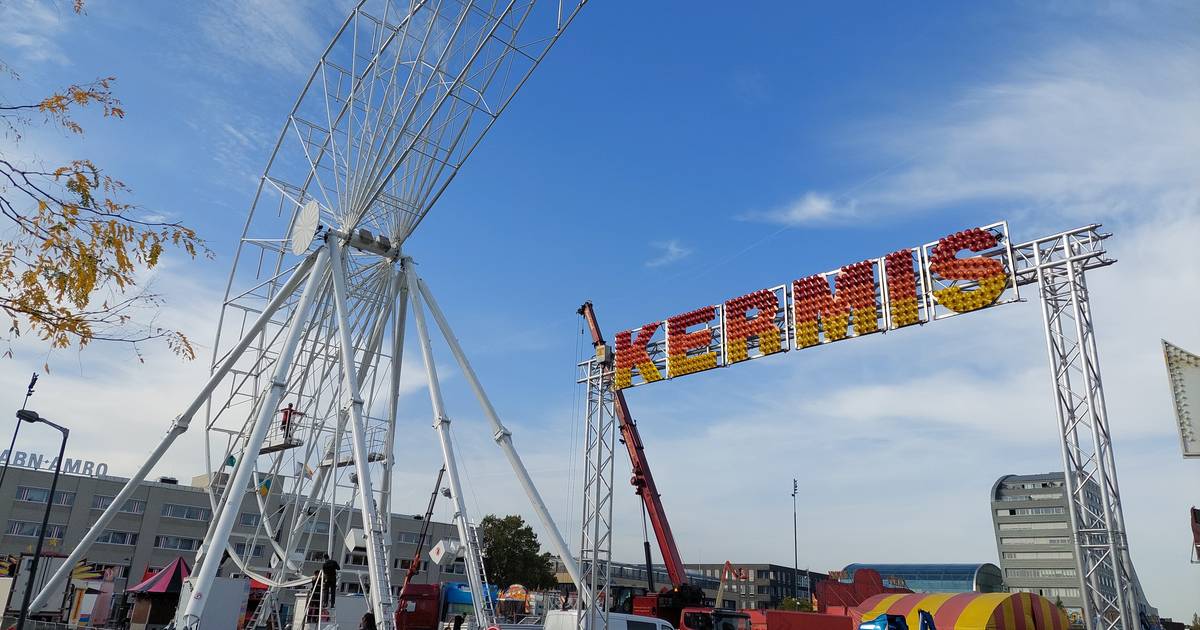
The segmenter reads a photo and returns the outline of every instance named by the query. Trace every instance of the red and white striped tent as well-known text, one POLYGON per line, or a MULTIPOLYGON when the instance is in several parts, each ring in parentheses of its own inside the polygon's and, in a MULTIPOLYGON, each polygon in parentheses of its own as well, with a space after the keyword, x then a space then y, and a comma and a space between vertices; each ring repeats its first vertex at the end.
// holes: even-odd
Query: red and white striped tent
POLYGON ((136 593, 180 593, 182 586, 183 580, 189 576, 190 569, 182 557, 178 557, 168 565, 142 582, 128 589, 127 592, 136 593))
POLYGON ((883 613, 905 616, 910 629, 920 628, 918 612, 923 609, 932 615, 938 630, 1068 630, 1068 620, 1066 614, 1046 598, 1025 592, 1015 593, 937 593, 882 594, 871 597, 852 609, 856 623, 872 619, 883 613))

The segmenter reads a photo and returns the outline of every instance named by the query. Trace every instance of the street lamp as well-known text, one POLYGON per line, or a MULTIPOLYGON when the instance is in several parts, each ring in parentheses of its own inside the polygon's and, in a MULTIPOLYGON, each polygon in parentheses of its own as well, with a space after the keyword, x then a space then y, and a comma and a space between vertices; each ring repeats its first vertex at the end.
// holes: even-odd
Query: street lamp
MULTIPOLYGON (((7 454, 4 459, 4 463, 0 469, 0 486, 2 486, 8 469, 12 459, 16 440, 18 436, 21 423, 19 419, 15 426, 14 431, 7 454)), ((34 372, 27 388, 24 401, 21 410, 25 409, 29 399, 34 394, 34 388, 38 379, 38 374, 34 372)))
POLYGON ((41 554, 59 476, 65 451, 65 447, 69 433, 68 429, 41 417, 35 411, 22 408, 17 413, 17 418, 21 421, 32 423, 42 423, 50 426, 61 432, 62 438, 50 489, 34 555, 31 562, 22 604, 18 617, 17 630, 24 630, 38 566, 38 562, 41 554))
POLYGON ((793 490, 792 494, 793 502, 793 519, 794 541, 794 556, 793 589, 793 597, 798 600, 799 598, 799 580, 798 557, 798 540, 797 517, 797 503, 798 481, 795 477, 793 480, 793 490))

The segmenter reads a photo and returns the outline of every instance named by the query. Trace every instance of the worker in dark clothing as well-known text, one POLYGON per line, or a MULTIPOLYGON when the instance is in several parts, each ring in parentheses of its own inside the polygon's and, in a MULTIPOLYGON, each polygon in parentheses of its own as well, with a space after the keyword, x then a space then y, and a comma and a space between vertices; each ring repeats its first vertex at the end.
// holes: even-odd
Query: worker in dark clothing
POLYGON ((334 608, 335 597, 337 581, 337 576, 340 566, 326 554, 322 554, 323 563, 321 568, 324 584, 323 583, 324 598, 327 603, 327 608, 334 608))
POLYGON ((461 630, 464 624, 465 620, 463 614, 456 614, 453 619, 453 630, 461 630))
POLYGON ((375 618, 372 612, 366 612, 360 620, 359 630, 376 630, 375 618))

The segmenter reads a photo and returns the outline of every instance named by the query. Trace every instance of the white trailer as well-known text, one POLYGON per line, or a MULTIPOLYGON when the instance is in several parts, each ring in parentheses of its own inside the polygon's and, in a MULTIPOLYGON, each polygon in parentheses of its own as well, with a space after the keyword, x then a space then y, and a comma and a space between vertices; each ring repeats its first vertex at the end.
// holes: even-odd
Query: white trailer
MULTIPOLYGON (((13 581, 11 594, 5 610, 12 613, 18 613, 22 604, 34 555, 30 554, 21 556, 18 570, 13 581)), ((69 580, 57 589, 52 597, 47 597, 42 605, 32 607, 29 617, 52 617, 56 620, 61 620, 65 610, 64 605, 68 592, 72 587, 69 580)), ((66 562, 67 558, 40 556, 34 583, 33 593, 37 594, 44 588, 50 577, 66 562)))

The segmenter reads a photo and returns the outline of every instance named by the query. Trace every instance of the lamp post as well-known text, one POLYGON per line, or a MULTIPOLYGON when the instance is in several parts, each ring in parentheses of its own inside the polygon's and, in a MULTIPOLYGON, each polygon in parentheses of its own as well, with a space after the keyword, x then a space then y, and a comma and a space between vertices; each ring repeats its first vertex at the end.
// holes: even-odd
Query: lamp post
POLYGON ((794 477, 792 494, 793 502, 793 522, 794 544, 794 550, 793 597, 798 600, 799 590, 798 546, 797 509, 798 480, 794 477))
POLYGON ((68 429, 41 417, 35 411, 24 409, 17 411, 17 417, 20 421, 46 424, 61 432, 62 438, 50 489, 34 555, 31 562, 24 595, 18 618, 17 630, 24 630, 34 586, 38 564, 44 541, 59 476, 65 451, 65 447, 69 433, 68 429))
MULTIPOLYGON (((0 487, 2 487, 4 479, 10 464, 21 424, 21 420, 18 418, 7 454, 4 459, 3 465, 0 469, 0 487)), ((38 379, 38 373, 33 373, 27 389, 21 410, 24 410, 30 397, 33 395, 35 386, 38 379)))

